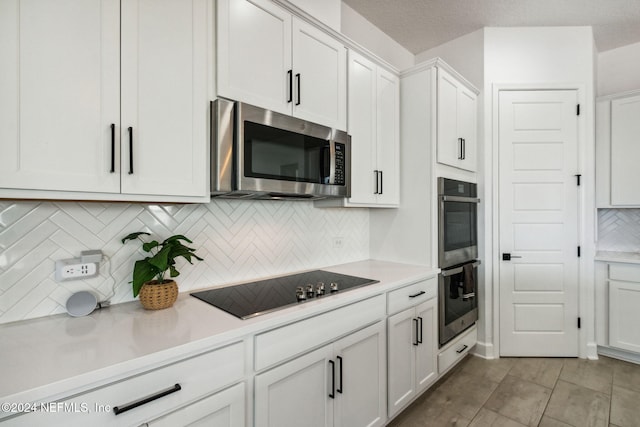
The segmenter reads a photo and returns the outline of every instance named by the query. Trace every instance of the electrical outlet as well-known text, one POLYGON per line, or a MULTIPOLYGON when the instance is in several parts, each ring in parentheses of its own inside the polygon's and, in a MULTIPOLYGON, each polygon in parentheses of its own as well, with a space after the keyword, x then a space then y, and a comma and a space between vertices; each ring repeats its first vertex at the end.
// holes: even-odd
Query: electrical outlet
POLYGON ((98 264, 93 262, 83 263, 80 258, 73 258, 71 259, 60 260, 56 261, 56 268, 55 275, 57 281, 61 281, 83 279, 98 276, 98 264))
POLYGON ((339 249, 344 247, 344 238, 342 237, 334 237, 333 240, 333 248, 339 249))

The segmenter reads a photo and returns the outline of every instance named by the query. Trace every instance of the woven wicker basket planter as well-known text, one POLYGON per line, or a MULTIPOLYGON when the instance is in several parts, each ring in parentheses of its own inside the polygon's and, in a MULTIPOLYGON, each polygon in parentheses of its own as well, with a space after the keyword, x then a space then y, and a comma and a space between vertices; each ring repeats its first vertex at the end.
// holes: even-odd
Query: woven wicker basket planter
POLYGON ((176 281, 167 281, 166 283, 156 284, 149 282, 143 284, 140 290, 139 297, 141 303, 144 308, 150 310, 157 310, 171 307, 175 302, 178 296, 178 287, 176 281))

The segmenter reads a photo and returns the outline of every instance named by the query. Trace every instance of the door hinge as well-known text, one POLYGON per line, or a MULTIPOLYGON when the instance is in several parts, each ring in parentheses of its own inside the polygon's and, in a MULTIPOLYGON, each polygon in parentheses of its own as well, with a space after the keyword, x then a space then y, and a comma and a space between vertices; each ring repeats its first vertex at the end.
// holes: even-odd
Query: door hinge
POLYGON ((578 117, 580 114, 580 104, 577 104, 577 108, 576 110, 578 117))
POLYGON ((577 186, 580 186, 581 184, 581 174, 576 174, 575 176, 577 179, 577 186))
POLYGON ((577 256, 580 257, 581 255, 581 248, 579 245, 577 248, 577 256))
POLYGON ((581 319, 579 316, 578 319, 577 324, 579 330, 581 327, 581 319))

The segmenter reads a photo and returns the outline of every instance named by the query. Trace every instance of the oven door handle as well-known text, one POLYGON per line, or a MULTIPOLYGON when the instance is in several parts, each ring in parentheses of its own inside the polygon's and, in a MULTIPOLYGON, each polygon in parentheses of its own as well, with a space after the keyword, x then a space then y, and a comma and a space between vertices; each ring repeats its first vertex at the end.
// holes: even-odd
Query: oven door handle
MULTIPOLYGON (((442 276, 445 277, 451 276, 463 272, 463 267, 458 267, 452 269, 446 270, 442 270, 441 273, 442 276)), ((475 267, 480 266, 481 262, 482 261, 478 260, 474 262, 473 261, 472 266, 475 267)))
POLYGON ((467 197, 457 196, 444 195, 440 196, 441 201, 446 202, 454 202, 473 203, 477 203, 479 204, 481 200, 480 198, 467 197))

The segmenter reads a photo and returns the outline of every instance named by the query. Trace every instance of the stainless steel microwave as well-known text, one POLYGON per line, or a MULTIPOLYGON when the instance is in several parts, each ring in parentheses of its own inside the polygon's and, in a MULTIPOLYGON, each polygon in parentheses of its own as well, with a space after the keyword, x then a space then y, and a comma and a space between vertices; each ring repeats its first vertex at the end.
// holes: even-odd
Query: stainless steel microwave
POLYGON ((349 135, 345 132, 247 104, 218 98, 211 106, 213 124, 211 157, 211 195, 231 198, 290 199, 319 199, 331 197, 350 197, 351 140, 349 135))

